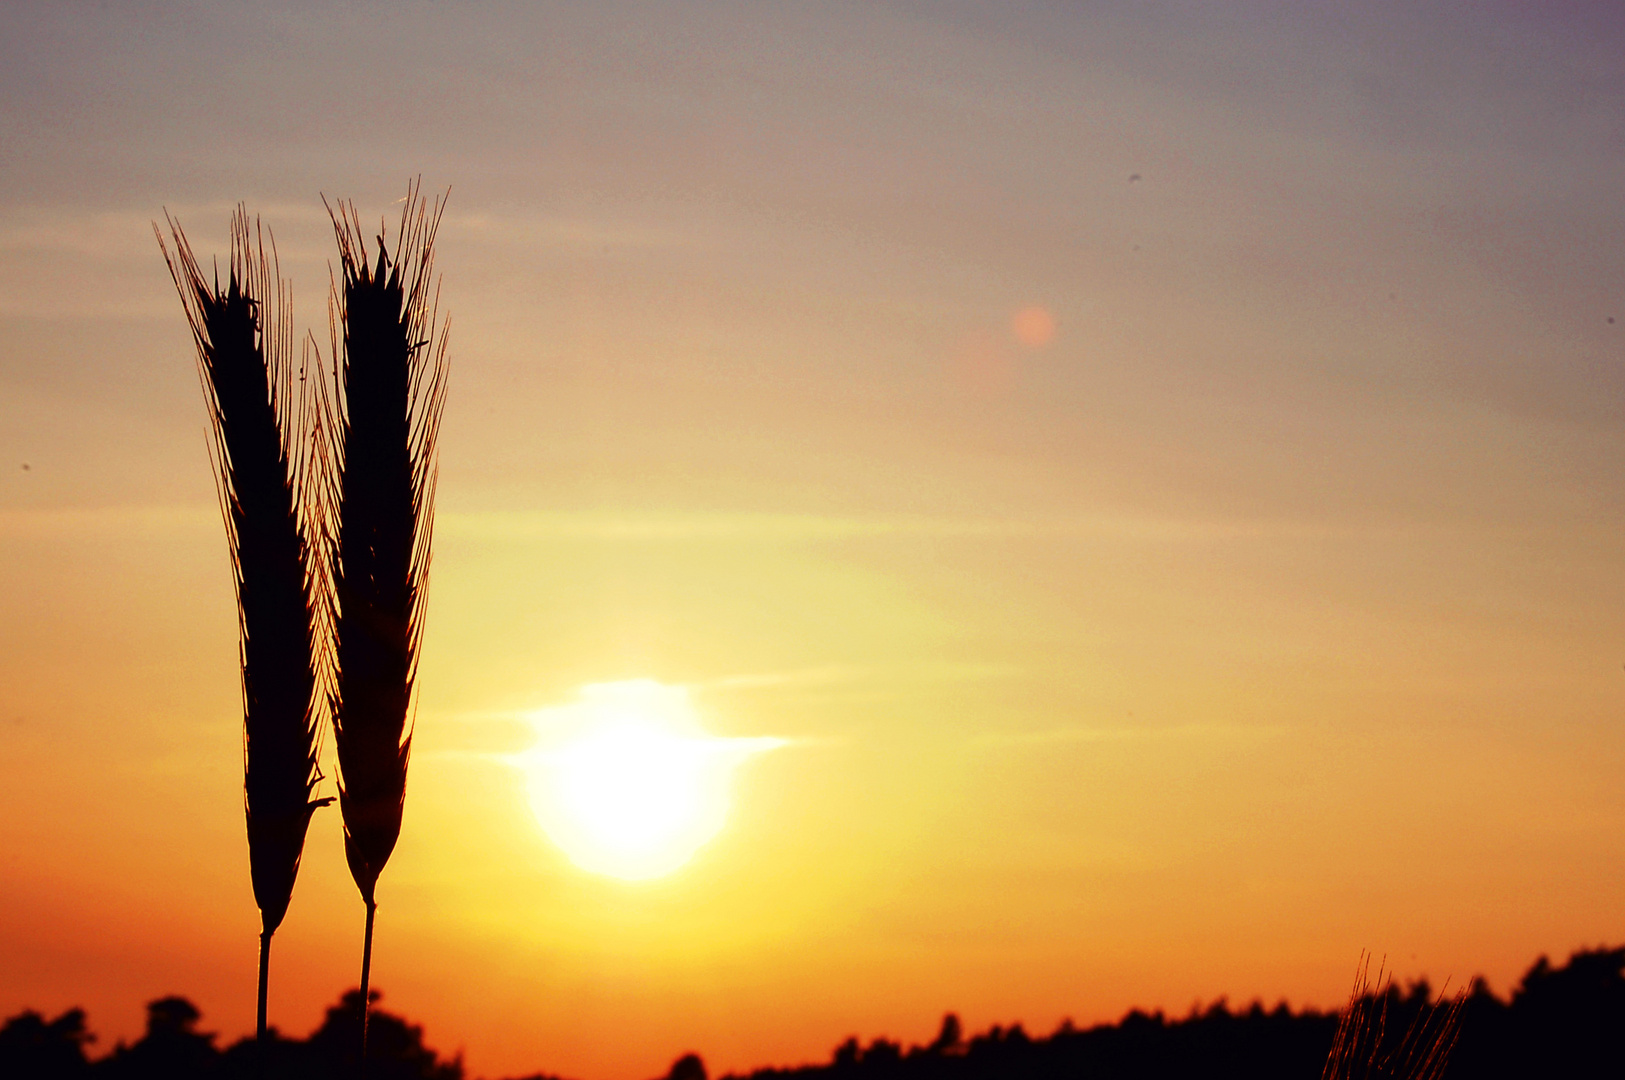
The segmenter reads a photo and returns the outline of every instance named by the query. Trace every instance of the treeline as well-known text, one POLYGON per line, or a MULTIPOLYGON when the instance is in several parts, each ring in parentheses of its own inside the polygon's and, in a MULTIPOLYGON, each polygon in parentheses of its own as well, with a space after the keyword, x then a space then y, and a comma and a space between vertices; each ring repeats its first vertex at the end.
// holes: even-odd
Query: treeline
MULTIPOLYGON (((907 1047, 885 1038, 844 1041, 825 1064, 760 1069, 723 1080, 1151 1080, 1199 1076, 1213 1080, 1319 1080, 1338 1024, 1338 1014, 1260 1005, 1233 1010, 1223 1001, 1180 1018, 1134 1010, 1115 1023, 1082 1029, 1066 1024, 1047 1036, 1030 1036, 1019 1023, 966 1037, 956 1016, 948 1015, 932 1043, 907 1047)), ((353 990, 327 1012, 322 1024, 305 1040, 274 1036, 263 1048, 247 1038, 221 1050, 214 1035, 199 1031, 200 1012, 184 998, 170 997, 149 1003, 147 1032, 140 1040, 93 1059, 85 1014, 76 1008, 50 1020, 31 1010, 10 1018, 0 1030, 0 1076, 10 1080, 260 1080, 264 1077, 345 1080, 356 1075, 360 995, 353 990)), ((1562 967, 1541 958, 1505 1000, 1475 980, 1461 1010, 1460 1036, 1445 1074, 1448 1080, 1625 1076, 1625 947, 1575 952, 1562 967)), ((444 1058, 425 1045, 422 1027, 375 1008, 369 1022, 367 1080, 466 1080, 460 1057, 444 1058)), ((1432 988, 1424 981, 1385 992, 1387 1038, 1395 1042, 1436 1007, 1432 988)), ((665 1080, 706 1080, 706 1068, 697 1055, 679 1057, 665 1080)), ((1396 1075, 1375 1069, 1370 1080, 1396 1075)), ((554 1080, 539 1073, 526 1080, 554 1080)))
MULTIPOLYGON (((1260 1002, 1234 1012, 1222 1001, 1181 1018, 1134 1010, 1115 1023, 1078 1030, 1068 1023, 1046 1037, 1031 1037, 1019 1023, 964 1039, 957 1018, 950 1013, 933 1043, 906 1048, 882 1037, 864 1046, 852 1038, 836 1048, 831 1063, 784 1069, 766 1068, 726 1080, 1166 1080, 1320 1080, 1338 1024, 1337 1012, 1293 1011, 1283 1003, 1268 1011, 1260 1002)), ((1562 968, 1541 957, 1506 1000, 1495 995, 1482 980, 1474 980, 1460 1013, 1459 1037, 1445 1073, 1447 1080, 1525 1080, 1540 1077, 1625 1077, 1625 949, 1577 951, 1562 968)), ((1396 1046, 1439 1006, 1427 981, 1390 988, 1386 992, 1384 1051, 1396 1046)), ((1360 1074, 1373 1080, 1400 1079, 1400 1073, 1376 1068, 1360 1074)), ((699 1080, 703 1077, 674 1075, 668 1080, 699 1080)))
MULTIPOLYGON (((221 1050, 216 1035, 198 1030, 202 1014, 183 997, 166 997, 148 1003, 146 1032, 140 1040, 128 1045, 120 1043, 99 1059, 89 1056, 96 1038, 87 1028, 85 1011, 74 1008, 51 1020, 32 1010, 10 1018, 0 1030, 0 1080, 264 1080, 268 1077, 307 1080, 350 1080, 357 1075, 361 1006, 360 991, 352 990, 327 1011, 321 1025, 304 1040, 285 1038, 272 1027, 264 1044, 247 1037, 221 1050)), ((460 1056, 444 1059, 424 1044, 423 1028, 375 1006, 368 1018, 367 1077, 371 1080, 465 1080, 460 1056)), ((381 996, 374 990, 369 996, 374 1004, 381 996)))

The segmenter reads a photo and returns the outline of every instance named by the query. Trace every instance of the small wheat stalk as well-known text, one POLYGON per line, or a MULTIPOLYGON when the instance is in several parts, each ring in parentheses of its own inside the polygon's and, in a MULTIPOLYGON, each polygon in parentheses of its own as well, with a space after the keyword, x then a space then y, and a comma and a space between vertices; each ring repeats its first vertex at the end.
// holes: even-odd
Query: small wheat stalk
POLYGON ((1404 1033, 1396 1038, 1387 1031, 1389 1002, 1395 995, 1391 975, 1385 979, 1381 966, 1374 983, 1369 972, 1370 955, 1362 952, 1348 1004, 1342 1014, 1321 1080, 1441 1080, 1458 1037, 1462 1012, 1466 998, 1464 989, 1446 1000, 1442 991, 1438 1000, 1425 1004, 1404 1033))
POLYGON ((340 271, 330 306, 335 367, 328 426, 333 435, 329 497, 337 512, 329 556, 334 666, 331 699, 347 862, 367 909, 361 979, 363 1071, 377 880, 398 841, 412 736, 408 723, 423 625, 433 517, 436 442, 446 387, 446 330, 437 313, 437 289, 432 288, 433 243, 444 203, 438 198, 431 210, 414 183, 408 191, 392 254, 380 234, 374 263, 352 203, 329 208, 340 253, 340 271))
POLYGON ((179 225, 166 215, 175 249, 172 255, 156 222, 153 227, 191 326, 211 429, 210 449, 229 543, 238 609, 244 717, 245 806, 253 892, 262 918, 257 1017, 257 1037, 266 1038, 270 941, 288 909, 311 816, 316 808, 333 800, 311 797, 319 779, 316 696, 322 637, 317 629, 320 560, 313 558, 308 536, 321 528, 321 491, 311 472, 319 462, 309 439, 314 412, 302 369, 296 379, 291 357, 291 300, 287 283, 278 275, 273 240, 269 256, 257 218, 252 227, 241 205, 231 220, 231 251, 227 285, 206 281, 179 225))

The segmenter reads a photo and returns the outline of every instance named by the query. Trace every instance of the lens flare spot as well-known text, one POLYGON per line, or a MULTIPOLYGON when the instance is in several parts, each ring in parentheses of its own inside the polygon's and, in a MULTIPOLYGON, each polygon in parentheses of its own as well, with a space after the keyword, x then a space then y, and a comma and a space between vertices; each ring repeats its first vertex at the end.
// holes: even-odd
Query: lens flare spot
POLYGON ((1029 305, 1015 312, 1011 320, 1011 330, 1017 341, 1024 346, 1035 349, 1045 347, 1054 340, 1058 326, 1054 316, 1046 307, 1039 305, 1029 305))

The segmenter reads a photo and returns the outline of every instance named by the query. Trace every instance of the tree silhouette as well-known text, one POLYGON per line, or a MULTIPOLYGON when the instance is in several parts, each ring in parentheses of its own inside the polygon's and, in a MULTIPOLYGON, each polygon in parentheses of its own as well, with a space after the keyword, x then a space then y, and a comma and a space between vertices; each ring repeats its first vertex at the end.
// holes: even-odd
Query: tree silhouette
POLYGON ((667 1074, 665 1080, 708 1080, 707 1070, 701 1057, 697 1054, 691 1052, 683 1055, 675 1060, 667 1074))
POLYGON ((170 996, 150 1002, 147 1007, 147 1026, 145 1036, 132 1046, 119 1045, 108 1060, 97 1065, 96 1074, 123 1080, 171 1080, 175 1078, 205 1076, 216 1063, 219 1053, 214 1045, 215 1035, 196 1031, 201 1015, 198 1009, 184 997, 170 996))
POLYGON ((88 1068, 85 1047, 95 1038, 87 1032, 85 1011, 75 1008, 63 1013, 49 1022, 38 1012, 27 1010, 9 1019, 0 1030, 0 1074, 18 1080, 43 1080, 83 1076, 88 1068))

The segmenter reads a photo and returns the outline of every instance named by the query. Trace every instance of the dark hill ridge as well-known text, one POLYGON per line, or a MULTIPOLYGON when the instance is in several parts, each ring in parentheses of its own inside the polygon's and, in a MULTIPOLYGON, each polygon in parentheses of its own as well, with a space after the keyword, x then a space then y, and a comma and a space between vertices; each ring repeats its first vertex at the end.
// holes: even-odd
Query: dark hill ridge
MULTIPOLYGON (((853 1037, 836 1048, 829 1063, 730 1074, 725 1080, 1156 1080, 1197 1077, 1207 1080, 1319 1080, 1337 1025, 1337 1014, 1258 1005, 1232 1011, 1223 1001, 1179 1019, 1133 1010, 1117 1022, 1079 1030, 1068 1023, 1047 1036, 1030 1036, 1019 1024, 965 1037, 955 1015, 945 1016, 939 1036, 928 1045, 907 1047, 880 1037, 864 1045, 853 1037)), ((355 1075, 354 1032, 360 1013, 360 992, 351 991, 329 1010, 321 1026, 304 1040, 274 1037, 266 1048, 266 1071, 256 1064, 260 1048, 246 1039, 220 1050, 213 1035, 198 1031, 200 1012, 184 998, 167 997, 148 1004, 148 1030, 141 1040, 91 1061, 86 1050, 93 1041, 82 1010, 71 1010, 51 1020, 29 1010, 10 1018, 0 1030, 0 1078, 7 1080, 256 1080, 263 1076, 309 1080, 347 1080, 355 1075)), ((1461 1035, 1445 1076, 1451 1080, 1625 1077, 1625 947, 1575 952, 1561 968, 1542 957, 1504 1001, 1476 980, 1464 1007, 1461 1035)), ((447 1059, 425 1045, 422 1027, 377 1009, 369 1024, 368 1080, 466 1080, 460 1057, 447 1059)), ((1389 1030, 1399 1034, 1432 1006, 1430 986, 1423 982, 1387 990, 1389 1030)), ((698 1055, 686 1054, 677 1060, 665 1080, 707 1080, 706 1068, 698 1055)), ((540 1072, 524 1080, 557 1080, 540 1072)))

